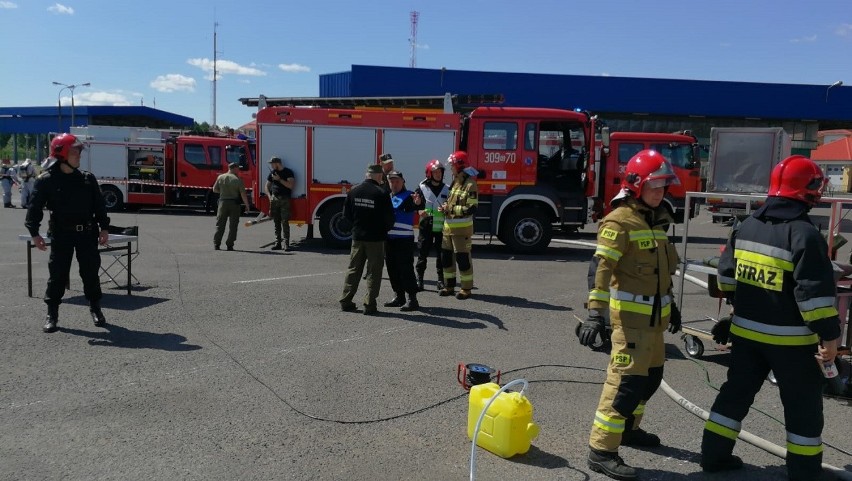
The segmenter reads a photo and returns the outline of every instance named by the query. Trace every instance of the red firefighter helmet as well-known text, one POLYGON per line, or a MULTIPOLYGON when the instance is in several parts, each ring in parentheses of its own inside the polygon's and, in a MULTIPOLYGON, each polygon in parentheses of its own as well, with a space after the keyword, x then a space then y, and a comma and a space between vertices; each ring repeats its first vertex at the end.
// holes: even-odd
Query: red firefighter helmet
POLYGON ((425 169, 425 173, 427 178, 431 178, 431 173, 436 170, 441 170, 443 174, 445 168, 439 160, 434 159, 426 163, 425 169))
POLYGON ((650 187, 662 187, 672 185, 679 185, 680 183, 671 166, 662 154, 654 150, 647 149, 639 152, 630 159, 626 165, 625 174, 621 184, 622 189, 625 189, 631 192, 637 197, 641 195, 642 189, 645 184, 650 182, 650 187))
POLYGON ((448 156, 448 164, 453 167, 460 171, 468 166, 468 154, 464 151, 457 151, 448 156))
POLYGON ((774 167, 771 174, 768 196, 773 197, 782 197, 800 200, 811 206, 815 205, 820 199, 827 181, 820 167, 811 160, 801 155, 793 155, 783 160, 774 167))
POLYGON ((63 133, 53 138, 50 145, 50 152, 52 156, 60 160, 67 160, 71 148, 79 148, 82 152, 83 145, 76 136, 68 133, 63 133))

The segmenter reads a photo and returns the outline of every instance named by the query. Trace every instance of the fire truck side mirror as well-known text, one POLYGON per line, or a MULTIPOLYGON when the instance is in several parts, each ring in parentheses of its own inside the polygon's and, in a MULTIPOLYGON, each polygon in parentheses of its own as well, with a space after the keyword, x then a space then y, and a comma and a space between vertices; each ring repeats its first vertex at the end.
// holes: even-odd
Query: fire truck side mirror
POLYGON ((608 148, 610 144, 610 130, 608 126, 603 126, 601 129, 601 141, 602 145, 604 148, 608 148))

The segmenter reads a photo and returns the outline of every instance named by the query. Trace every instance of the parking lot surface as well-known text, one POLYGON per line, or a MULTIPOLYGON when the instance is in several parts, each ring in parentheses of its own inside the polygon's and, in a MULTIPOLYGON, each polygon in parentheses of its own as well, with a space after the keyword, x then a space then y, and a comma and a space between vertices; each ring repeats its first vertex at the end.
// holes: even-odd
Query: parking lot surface
MULTIPOLYGON (((437 296, 432 262, 427 272, 427 290, 419 296, 423 311, 408 313, 380 306, 379 316, 340 312, 339 299, 349 252, 327 249, 320 240, 305 240, 306 227, 292 227, 296 248, 288 253, 261 248, 273 240, 272 223, 240 228, 235 252, 213 251, 214 218, 185 211, 113 213, 114 225, 139 226, 139 255, 132 270, 140 282, 131 294, 104 283, 103 307, 110 325, 97 329, 90 321, 75 262, 56 334, 41 333, 45 307, 41 299, 47 276, 47 253, 34 251, 34 299, 26 296, 26 247, 16 236, 25 233, 23 209, 4 209, 0 226, 0 276, 3 280, 0 337, 0 479, 93 479, 468 480, 470 443, 466 436, 467 396, 455 379, 458 363, 483 363, 502 371, 502 382, 523 378, 531 382, 527 394, 542 431, 529 452, 506 460, 479 449, 476 480, 608 480, 586 467, 589 430, 602 385, 607 356, 580 346, 574 334, 575 316, 584 317, 587 263, 594 249, 555 241, 542 256, 514 255, 497 242, 477 237, 473 252, 476 287, 469 301, 437 296)), ((703 422, 659 391, 648 404, 642 427, 661 436, 663 447, 647 451, 623 447, 620 454, 640 471, 641 480, 775 480, 787 477, 783 460, 741 441, 734 451, 746 461, 746 469, 721 476, 704 475, 698 465, 703 422)), ((725 376, 728 355, 709 346, 700 360, 686 357, 681 336, 667 333, 666 382, 682 395, 708 411, 725 376)), ((825 398, 825 462, 852 470, 848 402, 825 398)), ((743 428, 782 447, 785 443, 782 408, 776 386, 765 383, 743 428)), ((729 229, 703 215, 690 224, 689 259, 715 256, 729 229)), ((687 282, 682 307, 685 323, 708 329, 721 307, 704 290, 687 282)), ((570 239, 595 243, 593 225, 570 239)), ((380 304, 393 296, 385 279, 380 304)))

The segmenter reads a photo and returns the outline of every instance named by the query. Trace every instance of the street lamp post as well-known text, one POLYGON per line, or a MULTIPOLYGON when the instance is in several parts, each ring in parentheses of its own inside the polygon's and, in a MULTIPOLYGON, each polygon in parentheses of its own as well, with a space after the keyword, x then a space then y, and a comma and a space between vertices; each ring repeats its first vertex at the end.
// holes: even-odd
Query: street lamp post
POLYGON ((827 104, 830 89, 834 87, 838 87, 843 85, 843 81, 842 80, 838 80, 832 84, 827 87, 826 92, 825 101, 827 104))
POLYGON ((74 90, 78 87, 87 87, 92 85, 88 82, 80 84, 72 84, 70 85, 54 81, 51 84, 63 87, 58 91, 58 107, 59 131, 63 130, 62 129, 61 122, 61 94, 63 90, 68 89, 71 95, 71 126, 73 126, 75 122, 74 90))

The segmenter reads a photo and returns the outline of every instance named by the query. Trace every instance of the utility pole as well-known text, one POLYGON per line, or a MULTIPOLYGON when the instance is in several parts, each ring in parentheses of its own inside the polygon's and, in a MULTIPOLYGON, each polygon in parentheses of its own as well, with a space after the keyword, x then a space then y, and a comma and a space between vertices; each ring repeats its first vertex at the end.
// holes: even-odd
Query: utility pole
POLYGON ((217 32, 218 22, 214 22, 213 52, 213 70, 212 93, 212 126, 217 126, 217 115, 216 111, 217 105, 217 42, 217 32))
POLYGON ((410 18, 411 29, 410 38, 410 67, 415 69, 416 65, 417 34, 417 26, 418 22, 419 12, 415 11, 410 11, 410 18))

